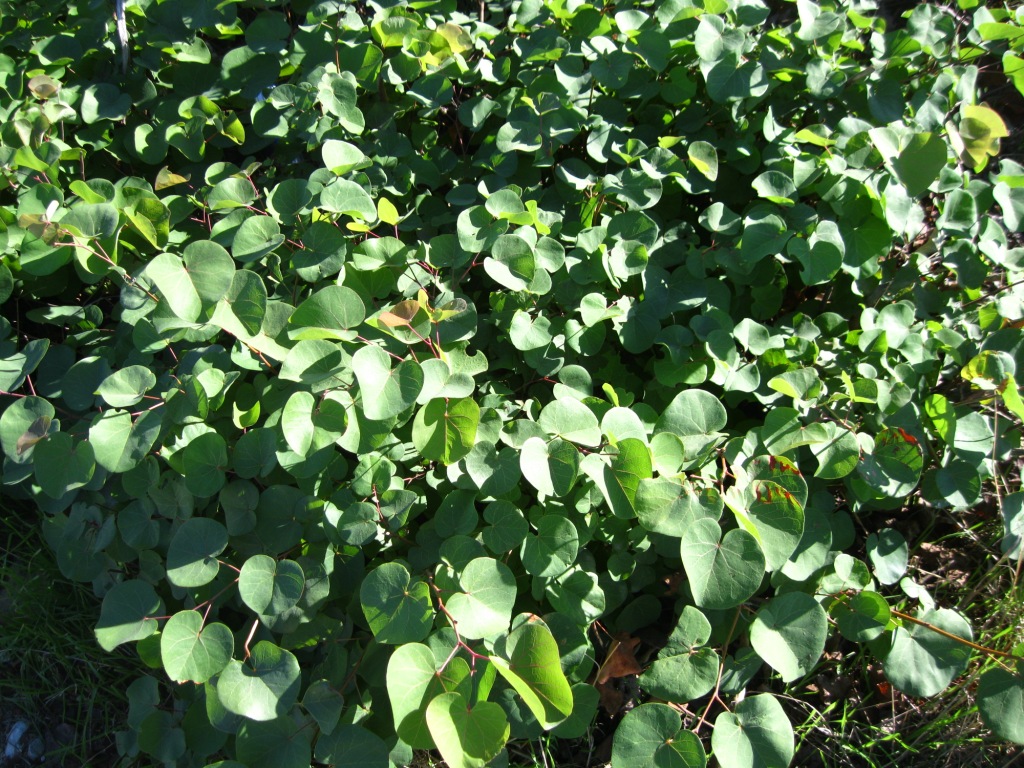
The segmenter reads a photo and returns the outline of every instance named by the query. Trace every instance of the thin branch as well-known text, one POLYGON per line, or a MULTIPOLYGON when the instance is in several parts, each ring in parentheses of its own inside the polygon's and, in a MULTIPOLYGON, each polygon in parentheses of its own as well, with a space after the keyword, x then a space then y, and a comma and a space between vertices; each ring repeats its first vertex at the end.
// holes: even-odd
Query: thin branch
POLYGON ((891 614, 904 621, 909 622, 928 629, 942 636, 968 646, 977 651, 993 656, 1011 659, 1018 661, 1022 658, 1010 653, 987 647, 976 643, 942 629, 935 625, 904 613, 895 609, 890 609, 891 614))

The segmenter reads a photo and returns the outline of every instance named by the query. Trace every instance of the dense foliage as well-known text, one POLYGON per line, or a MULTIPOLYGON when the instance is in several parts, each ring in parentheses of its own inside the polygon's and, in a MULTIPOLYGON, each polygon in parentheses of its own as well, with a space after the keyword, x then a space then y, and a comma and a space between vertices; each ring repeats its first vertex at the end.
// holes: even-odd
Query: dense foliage
POLYGON ((709 750, 722 768, 789 765, 794 731, 775 693, 813 674, 836 637, 870 646, 893 686, 913 698, 938 695, 982 652, 998 661, 978 681, 978 705, 995 738, 1024 742, 1024 665, 1009 652, 979 646, 965 617, 937 603, 906 569, 913 540, 871 523, 872 512, 930 505, 962 516, 994 493, 1008 559, 1020 563, 1024 494, 993 477, 1019 447, 1023 406, 1014 375, 1024 360, 1024 167, 999 152, 1008 127, 985 94, 1024 87, 1024 32, 1018 16, 968 0, 885 16, 870 2, 679 0, 601 5, 584 0, 524 0, 508 3, 229 0, 5 2, 0 27, 0 423, 4 492, 35 499, 63 573, 104 597, 95 636, 106 650, 131 642, 156 673, 133 683, 121 754, 181 766, 405 766, 417 750, 436 749, 452 768, 507 762, 507 745, 551 732, 565 744, 613 729, 612 766, 705 766, 709 750))

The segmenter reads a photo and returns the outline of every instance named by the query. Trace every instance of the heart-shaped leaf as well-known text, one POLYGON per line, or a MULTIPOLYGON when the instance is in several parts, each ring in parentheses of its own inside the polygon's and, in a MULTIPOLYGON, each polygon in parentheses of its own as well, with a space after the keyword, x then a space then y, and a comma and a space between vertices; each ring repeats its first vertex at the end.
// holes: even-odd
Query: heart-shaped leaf
POLYGON ((110 589, 104 597, 99 618, 95 631, 97 641, 104 650, 110 651, 122 643, 143 639, 157 631, 158 623, 154 616, 160 615, 162 603, 151 585, 139 580, 131 580, 117 584, 110 589))
MULTIPOLYGON (((892 644, 885 658, 885 672, 888 679, 895 687, 911 696, 922 697, 933 696, 947 687, 952 680, 966 668, 971 654, 970 647, 935 631, 923 624, 907 622, 904 626, 897 628, 893 634, 892 644)), ((969 624, 957 613, 949 609, 920 610, 915 618, 955 636, 970 640, 973 634, 969 624)))
POLYGON ((443 669, 437 669, 437 661, 429 646, 415 643, 400 646, 392 655, 387 669, 387 686, 397 732, 406 743, 416 749, 430 749, 436 747, 427 725, 426 712, 428 705, 440 694, 458 691, 468 698, 470 694, 470 667, 462 657, 453 657, 443 669))
POLYGON ((550 729, 566 719, 572 711, 573 703, 572 690, 561 668, 557 643, 548 628, 542 623, 529 621, 512 632, 506 641, 505 650, 508 660, 495 656, 490 657, 491 662, 520 695, 543 728, 550 729))
POLYGON ((554 577, 562 574, 575 562, 579 547, 579 535, 574 525, 567 519, 556 514, 552 514, 541 518, 537 525, 537 534, 527 536, 522 551, 523 566, 529 574, 540 577, 554 577))
POLYGON ((246 605, 258 614, 273 615, 282 613, 296 604, 302 596, 305 585, 305 579, 301 566, 296 562, 289 560, 277 561, 265 555, 254 555, 243 564, 238 577, 239 594, 246 605))
POLYGON ((450 596, 446 602, 447 611, 456 624, 462 638, 473 639, 493 637, 508 629, 517 592, 515 576, 506 565, 490 558, 482 557, 469 562, 459 576, 460 591, 450 596))
POLYGON ((695 522, 681 538, 681 556, 695 601, 699 607, 710 609, 724 609, 737 606, 753 595, 759 586, 765 571, 765 559, 761 549, 752 535, 740 529, 729 530, 723 538, 720 525, 715 521, 705 518, 695 522))
POLYGON ((575 484, 578 477, 580 464, 580 453, 571 442, 558 438, 548 441, 538 437, 531 437, 523 444, 519 457, 520 468, 524 477, 541 493, 548 496, 566 496, 575 484))
POLYGON ((482 768, 502 750, 510 732, 510 726, 504 710, 493 702, 481 701, 471 708, 462 694, 455 692, 441 694, 433 699, 427 707, 426 720, 432 737, 446 763, 453 768, 482 768))
POLYGON ((299 305, 289 318, 289 335, 295 340, 316 339, 347 340, 353 337, 348 330, 359 325, 365 317, 365 305, 356 292, 349 287, 336 285, 322 288, 299 305))
POLYGON ((449 400, 438 398, 431 400, 417 412, 413 427, 412 440, 417 450, 424 459, 451 464, 468 455, 474 444, 480 419, 480 408, 473 399, 469 397, 449 400))
POLYGON ((752 764, 767 768, 788 768, 794 756, 794 736, 791 724, 784 710, 775 697, 769 694, 759 694, 745 699, 737 704, 731 712, 723 712, 716 719, 712 737, 712 748, 722 768, 749 768, 752 764))
POLYGON ((697 609, 686 605, 671 635, 655 661, 644 673, 640 679, 642 688, 654 696, 667 700, 683 703, 703 696, 713 688, 718 678, 719 664, 718 654, 706 644, 711 634, 711 626, 706 617, 697 609))
POLYGON ((429 587, 425 582, 419 580, 413 581, 408 570, 402 564, 393 562, 383 564, 366 576, 360 589, 360 599, 365 617, 378 642, 399 644, 418 641, 426 637, 433 620, 433 610, 429 587))
POLYGON ((203 616, 196 610, 187 610, 177 613, 168 620, 160 637, 160 650, 164 668, 172 679, 179 682, 203 683, 222 671, 228 663, 233 652, 234 642, 230 629, 222 623, 203 624, 203 616))
POLYGON ((36 444, 33 456, 34 471, 36 479, 44 493, 53 498, 58 499, 73 490, 89 483, 93 476, 96 466, 92 444, 85 441, 76 441, 67 433, 59 432, 36 444))
POLYGON ((167 556, 167 577, 175 585, 181 587, 197 587, 208 583, 215 578, 219 569, 218 555, 228 546, 228 533, 221 522, 208 518, 191 518, 183 523, 178 529, 170 543, 167 556))
POLYGON ((757 653, 780 674, 784 682, 790 682, 808 674, 821 657, 827 636, 828 623, 824 609, 812 596, 799 592, 791 592, 777 596, 759 610, 750 630, 750 641, 757 653))
MULTIPOLYGON (((257 768, 302 768, 309 766, 311 758, 310 739, 307 729, 303 729, 294 721, 288 718, 280 718, 269 721, 243 721, 238 728, 235 743, 237 757, 240 762, 236 764, 257 768)), ((218 768, 237 768, 227 761, 218 768)))
POLYGON ((221 673, 216 686, 217 695, 221 704, 229 711, 253 720, 266 721, 282 717, 288 713, 297 699, 301 682, 301 674, 299 664, 295 656, 267 641, 260 641, 253 648, 250 656, 245 662, 232 659, 221 673))
POLYGON ((679 714, 669 706, 662 704, 646 703, 627 712, 615 732, 612 748, 611 768, 634 768, 638 766, 653 766, 657 768, 704 768, 707 764, 707 757, 699 738, 691 731, 682 729, 679 714))
POLYGON ((977 697, 979 709, 985 722, 1000 738, 1020 744, 1024 742, 1024 665, 1019 661, 1015 672, 1000 668, 989 669, 979 678, 977 697))
POLYGON ((362 766, 384 766, 389 764, 389 750, 387 744, 377 735, 358 725, 344 724, 329 734, 322 734, 317 741, 314 756, 317 761, 339 767, 348 766, 355 768, 362 766))
POLYGON ((538 422, 546 432, 570 442, 593 447, 599 446, 601 439, 601 431, 597 417, 587 406, 575 399, 553 400, 541 410, 538 422))
POLYGON ((380 421, 397 416, 415 404, 424 383, 424 375, 418 363, 411 360, 402 361, 392 370, 389 354, 381 348, 373 345, 361 348, 353 355, 351 364, 360 388, 363 412, 369 420, 380 421))
POLYGON ((107 404, 115 408, 127 408, 138 404, 142 399, 145 393, 155 386, 156 378, 149 368, 139 365, 124 368, 114 372, 101 383, 96 392, 107 404))

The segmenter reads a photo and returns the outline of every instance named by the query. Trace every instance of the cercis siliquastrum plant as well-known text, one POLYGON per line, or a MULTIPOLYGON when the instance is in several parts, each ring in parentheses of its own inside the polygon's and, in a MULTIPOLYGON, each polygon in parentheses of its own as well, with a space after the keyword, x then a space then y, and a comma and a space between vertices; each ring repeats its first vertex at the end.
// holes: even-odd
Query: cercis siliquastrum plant
POLYGON ((173 765, 404 765, 429 748, 458 768, 515 761, 519 744, 550 734, 553 754, 613 729, 612 766, 705 766, 709 749, 723 768, 791 763, 794 728, 779 697, 818 670, 826 647, 863 643, 902 695, 937 696, 981 658, 976 701, 995 738, 1024 743, 1020 651, 978 640, 965 616, 939 604, 907 565, 919 528, 873 525, 875 511, 909 522, 916 507, 967 520, 990 494, 997 498, 1005 560, 1019 569, 1024 496, 1000 474, 1019 442, 1024 197, 1024 167, 999 153, 1009 130, 987 91, 1021 83, 1019 18, 970 0, 892 15, 872 4, 718 0, 596 5, 580 0, 271 3, 139 0, 111 15, 74 0, 55 10, 33 4, 0 20, 0 303, 0 427, 5 495, 34 500, 63 573, 103 597, 95 637, 107 650, 130 644, 155 672, 134 682, 120 752, 173 765), (117 16, 128 30, 128 66, 122 67, 117 16))

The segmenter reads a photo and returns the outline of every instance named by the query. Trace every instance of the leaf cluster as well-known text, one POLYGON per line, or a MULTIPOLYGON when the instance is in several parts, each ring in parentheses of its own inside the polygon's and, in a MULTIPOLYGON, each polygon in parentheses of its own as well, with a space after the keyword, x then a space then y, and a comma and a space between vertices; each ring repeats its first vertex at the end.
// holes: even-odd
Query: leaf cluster
POLYGON ((921 504, 968 516, 992 488, 999 497, 1006 559, 1020 563, 1024 492, 1008 493, 999 468, 1018 450, 1024 407, 1015 377, 1023 361, 1024 167, 999 153, 1008 127, 985 98, 984 71, 995 66, 1022 92, 1020 16, 965 0, 954 6, 923 4, 890 25, 871 2, 797 2, 778 11, 759 0, 676 0, 598 5, 582 0, 364 2, 155 0, 118 3, 114 18, 74 0, 58 10, 33 3, 0 19, 0 442, 4 491, 36 501, 62 573, 103 597, 95 638, 108 651, 130 642, 158 675, 133 682, 121 753, 182 766, 406 765, 427 748, 458 768, 508 762, 507 743, 550 735, 569 741, 613 721, 612 766, 705 766, 709 749, 723 768, 791 763, 794 731, 775 693, 813 674, 830 642, 864 643, 883 664, 890 683, 912 698, 939 695, 980 651, 1001 660, 979 680, 978 707, 997 738, 1024 743, 1021 655, 976 644, 967 619, 936 601, 907 568, 913 541, 891 527, 859 539, 853 520, 921 504), (610 666, 616 644, 650 648, 630 701, 615 701, 610 666), (174 707, 159 693, 171 680, 174 707))

